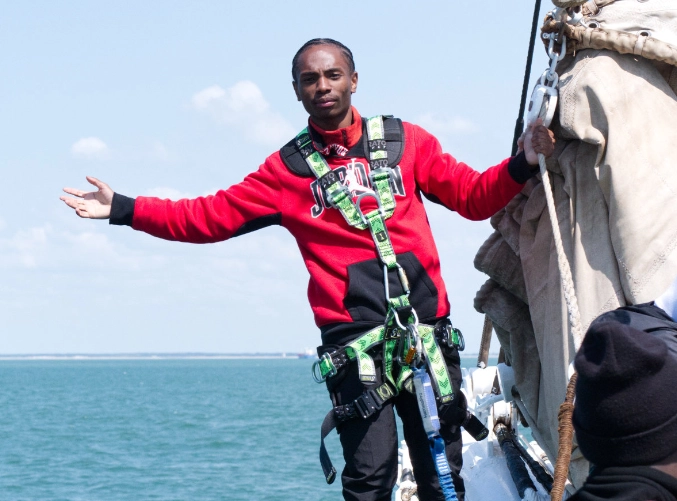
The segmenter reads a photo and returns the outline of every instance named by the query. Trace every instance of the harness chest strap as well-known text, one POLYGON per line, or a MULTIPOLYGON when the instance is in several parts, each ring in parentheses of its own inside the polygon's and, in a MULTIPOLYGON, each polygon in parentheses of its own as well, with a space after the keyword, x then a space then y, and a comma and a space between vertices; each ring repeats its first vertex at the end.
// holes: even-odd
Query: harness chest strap
MULTIPOLYGON (((296 136, 296 144, 311 171, 315 174, 331 205, 339 210, 349 225, 361 229, 366 229, 368 224, 365 218, 361 213, 358 206, 353 202, 349 188, 343 185, 337 174, 331 169, 323 155, 313 147, 312 140, 307 127, 296 136)), ((371 172, 369 176, 375 189, 375 195, 385 219, 391 217, 396 205, 391 184, 391 173, 388 165, 385 135, 382 115, 367 120, 367 130, 371 172)))
POLYGON ((297 137, 296 142, 298 147, 306 162, 318 179, 321 187, 327 193, 330 204, 339 209, 348 224, 351 226, 363 229, 366 227, 359 215, 356 207, 351 198, 350 192, 341 182, 336 173, 332 171, 322 154, 314 149, 312 145, 312 140, 306 127, 297 137))

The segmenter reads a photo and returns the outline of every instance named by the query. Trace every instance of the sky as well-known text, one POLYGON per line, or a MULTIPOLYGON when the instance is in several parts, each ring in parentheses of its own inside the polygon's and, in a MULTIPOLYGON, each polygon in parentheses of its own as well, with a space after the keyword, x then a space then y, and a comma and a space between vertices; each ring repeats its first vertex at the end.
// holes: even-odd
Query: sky
MULTIPOLYGON (((119 193, 133 197, 142 195, 176 199, 210 194, 240 181, 306 125, 307 116, 291 87, 291 59, 299 47, 310 38, 328 37, 343 41, 354 53, 360 83, 352 101, 363 116, 390 114, 422 126, 437 136, 446 151, 481 171, 509 156, 521 90, 534 5, 531 1, 510 2, 486 0, 478 10, 458 2, 351 1, 309 4, 268 1, 164 1, 132 2, 14 2, 4 6, 0 42, 0 169, 4 188, 0 203, 0 354, 203 353, 301 352, 321 343, 306 296, 308 275, 292 236, 276 226, 221 243, 202 246, 163 241, 127 228, 79 218, 58 199, 64 186, 87 189, 86 174, 100 178, 119 193)), ((429 219, 436 239, 452 308, 452 322, 464 332, 469 354, 478 350, 483 318, 473 308, 473 296, 487 277, 473 268, 474 254, 492 230, 488 222, 469 222, 446 209, 428 204, 429 219)), ((547 66, 541 43, 537 43, 531 85, 547 66)), ((545 1, 541 18, 553 5, 545 1)))

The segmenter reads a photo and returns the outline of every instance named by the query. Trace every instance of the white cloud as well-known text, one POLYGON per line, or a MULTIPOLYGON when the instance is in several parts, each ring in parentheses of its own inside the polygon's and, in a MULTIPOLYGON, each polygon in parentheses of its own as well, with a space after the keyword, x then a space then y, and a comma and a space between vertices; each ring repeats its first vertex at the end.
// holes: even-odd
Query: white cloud
POLYGON ((176 155, 170 150, 160 141, 154 141, 151 146, 149 155, 151 159, 163 162, 170 162, 176 160, 176 155))
POLYGON ((85 138, 81 138, 72 145, 71 150, 72 155, 77 158, 99 160, 108 158, 110 153, 109 147, 100 139, 96 137, 89 137, 85 138))
POLYGON ((218 122, 242 131, 246 138, 250 141, 268 146, 278 146, 294 135, 295 131, 291 124, 278 113, 273 111, 256 84, 250 81, 241 81, 226 89, 216 85, 209 87, 195 94, 191 99, 191 104, 194 109, 209 115, 218 122))
POLYGON ((51 230, 49 226, 31 228, 17 232, 13 237, 6 239, 0 239, 0 260, 3 264, 14 265, 18 265, 27 268, 35 268, 40 260, 44 255, 48 240, 47 234, 51 230))
POLYGON ((435 113, 425 113, 417 118, 416 122, 431 133, 437 136, 451 136, 461 134, 476 133, 479 129, 477 125, 470 121, 458 116, 452 117, 448 117, 435 113))
MULTIPOLYGON (((7 238, 0 238, 0 268, 14 269, 19 268, 38 268, 63 269, 73 265, 80 267, 99 268, 138 269, 141 261, 137 253, 125 248, 121 245, 111 242, 106 234, 95 231, 70 232, 57 230, 48 223, 43 226, 34 227, 19 231, 7 238)), ((151 257, 147 257, 146 261, 150 261, 151 257)))

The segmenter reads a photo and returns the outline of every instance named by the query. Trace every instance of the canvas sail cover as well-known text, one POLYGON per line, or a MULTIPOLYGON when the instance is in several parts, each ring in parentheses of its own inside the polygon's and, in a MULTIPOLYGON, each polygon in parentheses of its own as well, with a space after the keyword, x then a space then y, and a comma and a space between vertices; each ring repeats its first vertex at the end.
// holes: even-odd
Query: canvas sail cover
MULTIPOLYGON (((631 54, 589 49, 566 58, 559 66, 560 92, 558 111, 552 126, 557 139, 556 150, 548 164, 562 238, 574 279, 583 332, 599 314, 626 304, 649 302, 663 293, 677 276, 677 69, 631 54)), ((509 365, 515 369, 516 388, 548 456, 554 461, 558 450, 557 415, 566 393, 569 366, 575 354, 557 264, 553 235, 542 183, 533 178, 507 208, 491 218, 495 231, 480 250, 475 261, 476 267, 491 277, 477 294, 475 309, 490 316, 509 365)), ((605 13, 616 25, 648 30, 656 37, 661 30, 677 35, 677 0, 618 0, 600 9, 595 16, 599 23, 605 13)), ((575 449, 569 475, 575 486, 580 486, 588 474, 588 464, 575 449)))

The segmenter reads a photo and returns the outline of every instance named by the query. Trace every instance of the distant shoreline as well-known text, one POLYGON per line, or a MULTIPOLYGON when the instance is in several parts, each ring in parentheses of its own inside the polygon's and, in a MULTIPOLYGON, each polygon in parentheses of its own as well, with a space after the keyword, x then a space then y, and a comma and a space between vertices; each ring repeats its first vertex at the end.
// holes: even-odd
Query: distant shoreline
MULTIPOLYGON (((58 360, 70 361, 79 360, 210 360, 265 359, 287 359, 296 360, 302 358, 313 358, 302 353, 290 352, 285 353, 245 353, 241 354, 213 353, 153 353, 111 354, 0 354, 0 361, 58 360)), ((467 358, 478 357, 477 353, 470 353, 466 354, 461 354, 462 358, 467 358)), ((495 358, 499 354, 490 354, 489 356, 495 358)))

